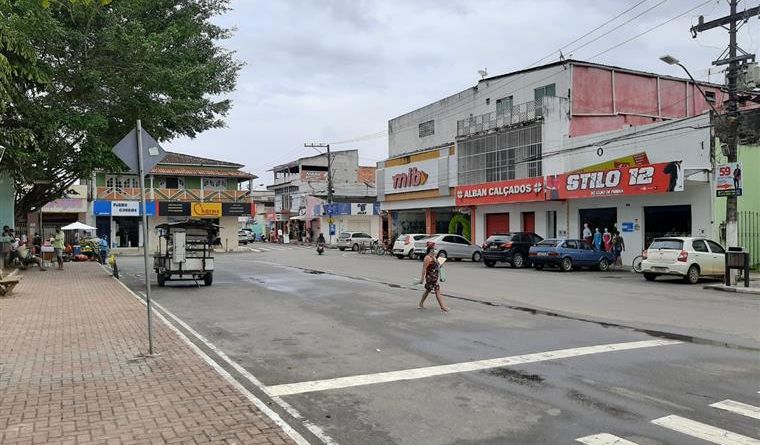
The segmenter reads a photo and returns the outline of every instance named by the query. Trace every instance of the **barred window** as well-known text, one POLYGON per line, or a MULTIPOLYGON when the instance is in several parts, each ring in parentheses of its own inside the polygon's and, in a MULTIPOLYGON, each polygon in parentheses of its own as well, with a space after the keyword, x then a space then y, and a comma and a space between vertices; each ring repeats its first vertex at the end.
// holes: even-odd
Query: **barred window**
POLYGON ((419 138, 433 135, 435 133, 434 120, 430 120, 419 124, 419 138))
POLYGON ((541 125, 536 125, 525 127, 469 139, 458 143, 458 180, 460 185, 535 177, 542 175, 542 154, 541 125))

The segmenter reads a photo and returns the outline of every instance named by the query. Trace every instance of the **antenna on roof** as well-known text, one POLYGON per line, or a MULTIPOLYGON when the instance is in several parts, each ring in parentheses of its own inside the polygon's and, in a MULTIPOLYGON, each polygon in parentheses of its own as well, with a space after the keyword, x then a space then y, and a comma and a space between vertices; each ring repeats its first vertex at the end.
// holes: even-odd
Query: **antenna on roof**
POLYGON ((565 61, 565 58, 562 52, 562 50, 560 50, 559 53, 559 60, 561 61, 565 61))
POLYGON ((481 80, 485 78, 488 75, 487 68, 485 68, 481 70, 478 70, 478 74, 481 76, 481 80))

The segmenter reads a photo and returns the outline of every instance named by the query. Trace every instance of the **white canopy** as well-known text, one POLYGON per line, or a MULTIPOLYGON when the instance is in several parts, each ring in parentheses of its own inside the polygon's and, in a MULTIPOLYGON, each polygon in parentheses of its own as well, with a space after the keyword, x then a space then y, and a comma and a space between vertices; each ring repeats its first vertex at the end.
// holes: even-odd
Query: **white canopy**
POLYGON ((66 231, 71 230, 77 230, 94 231, 98 230, 96 228, 82 223, 80 222, 77 222, 70 224, 63 227, 61 229, 66 231))

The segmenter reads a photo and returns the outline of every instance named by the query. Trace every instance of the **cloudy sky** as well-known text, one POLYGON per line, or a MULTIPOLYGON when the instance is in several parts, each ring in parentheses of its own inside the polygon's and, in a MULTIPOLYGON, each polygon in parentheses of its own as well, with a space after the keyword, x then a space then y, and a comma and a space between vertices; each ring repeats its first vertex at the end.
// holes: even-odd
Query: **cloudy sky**
MULTIPOLYGON (((241 73, 226 128, 206 132, 193 139, 178 139, 166 145, 172 150, 239 162, 261 178, 256 183, 271 183, 271 166, 316 152, 302 146, 304 142, 332 142, 335 149, 359 148, 362 164, 371 165, 387 156, 387 120, 476 84, 479 69, 487 68, 490 76, 524 68, 547 55, 545 62, 557 61, 559 49, 573 58, 672 75, 682 75, 678 68, 663 64, 657 57, 666 53, 677 56, 697 78, 708 79, 708 69, 712 68, 710 80, 718 82, 724 78, 710 63, 723 51, 729 38, 724 30, 707 31, 693 40, 688 30, 701 14, 709 20, 729 13, 726 0, 646 0, 618 19, 573 45, 566 45, 643 0, 232 0, 232 11, 216 20, 224 26, 237 28, 233 38, 222 43, 246 63, 241 73), (686 14, 602 55, 597 54, 684 13, 686 14)), ((757 52, 760 46, 760 20, 753 18, 740 32, 739 42, 746 51, 757 52)), ((760 0, 743 0, 741 8, 758 6, 760 0)))

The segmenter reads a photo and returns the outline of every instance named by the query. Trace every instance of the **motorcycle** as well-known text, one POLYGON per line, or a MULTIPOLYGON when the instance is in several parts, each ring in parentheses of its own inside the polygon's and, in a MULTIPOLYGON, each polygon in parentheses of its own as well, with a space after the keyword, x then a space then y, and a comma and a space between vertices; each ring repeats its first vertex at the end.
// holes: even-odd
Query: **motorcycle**
POLYGON ((319 255, 322 255, 324 253, 325 247, 324 243, 319 243, 317 246, 317 251, 319 255))

